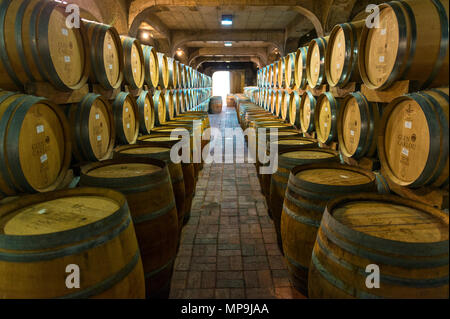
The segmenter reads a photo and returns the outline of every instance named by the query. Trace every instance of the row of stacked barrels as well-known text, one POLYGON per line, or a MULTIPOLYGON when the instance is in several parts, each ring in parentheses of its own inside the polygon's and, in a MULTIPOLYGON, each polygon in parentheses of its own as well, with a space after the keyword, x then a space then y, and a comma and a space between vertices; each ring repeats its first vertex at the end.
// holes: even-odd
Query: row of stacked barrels
POLYGON ((30 83, 47 82, 53 85, 57 90, 66 91, 75 90, 84 86, 87 82, 99 84, 106 90, 119 88, 123 84, 127 84, 130 89, 141 89, 145 83, 149 88, 162 89, 180 89, 207 88, 213 86, 211 78, 174 59, 156 51, 153 47, 141 44, 137 39, 126 36, 120 36, 113 26, 81 19, 79 27, 68 27, 67 22, 66 4, 49 1, 19 1, 2 1, 0 8, 0 25, 3 26, 0 33, 0 48, 2 53, 0 57, 0 87, 6 90, 21 91, 30 83))
POLYGON ((312 298, 448 298, 449 276, 448 248, 449 226, 448 212, 392 194, 385 179, 401 186, 424 191, 437 188, 448 191, 449 158, 448 145, 449 98, 448 79, 448 2, 411 0, 380 4, 380 28, 368 28, 363 21, 337 25, 327 38, 313 40, 310 45, 284 59, 285 72, 278 76, 270 75, 272 65, 259 72, 258 87, 244 88, 248 99, 238 103, 238 118, 243 129, 254 128, 257 148, 256 165, 260 182, 275 228, 280 249, 284 255, 294 286, 302 293, 312 298), (327 91, 318 96, 311 90, 327 82, 332 87, 344 87, 350 82, 363 83, 370 89, 382 92, 401 79, 411 80, 413 87, 423 90, 394 98, 386 104, 371 102, 358 90, 340 98, 327 91), (348 165, 342 160, 346 157, 358 160, 379 157, 381 172, 348 165), (271 171, 271 149, 275 150, 278 165, 275 172, 271 171), (337 142, 337 150, 324 146, 337 142), (257 137, 264 133, 268 142, 257 137), (287 90, 275 89, 278 83, 287 90), (266 147, 268 153, 259 151, 261 147, 266 147), (291 74, 292 68, 300 72, 291 74))
POLYGON ((422 89, 448 86, 449 57, 448 46, 448 25, 449 5, 447 1, 437 0, 405 0, 398 2, 392 2, 379 5, 380 11, 378 25, 372 26, 371 21, 361 20, 336 25, 328 36, 313 39, 307 47, 302 47, 278 61, 259 70, 257 82, 259 88, 276 88, 297 89, 318 88, 325 84, 335 87, 344 88, 349 82, 364 83, 369 89, 383 90, 392 86, 397 80, 410 80, 416 89, 422 89))
POLYGON ((175 259, 180 244, 182 229, 189 219, 192 201, 202 163, 194 160, 197 152, 207 141, 195 142, 194 137, 199 136, 210 126, 207 111, 211 94, 210 78, 192 72, 192 88, 170 90, 164 83, 150 87, 150 83, 160 83, 157 59, 149 58, 155 51, 134 41, 117 42, 116 32, 109 26, 83 21, 79 29, 66 27, 66 5, 61 2, 35 0, 31 1, 1 1, 0 7, 0 47, 2 54, 0 60, 0 207, 0 295, 4 298, 168 298, 175 259), (77 103, 57 105, 45 98, 14 92, 35 81, 51 83, 60 90, 74 90, 84 85, 87 79, 113 89, 123 77, 127 78, 126 64, 132 65, 130 74, 142 74, 135 79, 149 78, 149 91, 141 89, 138 96, 128 92, 119 92, 112 102, 100 94, 89 93, 77 103), (140 56, 140 47, 149 54, 143 54, 146 65, 128 61, 140 56), (67 278, 71 270, 81 274, 79 285, 67 278), (68 180, 70 167, 77 178, 68 180), (177 155, 184 160, 180 163, 176 159, 177 155))

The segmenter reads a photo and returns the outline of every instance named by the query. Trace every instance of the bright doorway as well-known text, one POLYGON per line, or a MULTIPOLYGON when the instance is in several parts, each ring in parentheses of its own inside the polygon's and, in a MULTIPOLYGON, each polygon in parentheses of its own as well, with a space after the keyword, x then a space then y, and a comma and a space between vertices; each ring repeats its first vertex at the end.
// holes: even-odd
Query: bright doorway
POLYGON ((228 94, 230 94, 230 72, 228 71, 219 71, 214 73, 212 78, 213 80, 213 95, 216 96, 221 96, 224 106, 226 103, 226 99, 228 94))

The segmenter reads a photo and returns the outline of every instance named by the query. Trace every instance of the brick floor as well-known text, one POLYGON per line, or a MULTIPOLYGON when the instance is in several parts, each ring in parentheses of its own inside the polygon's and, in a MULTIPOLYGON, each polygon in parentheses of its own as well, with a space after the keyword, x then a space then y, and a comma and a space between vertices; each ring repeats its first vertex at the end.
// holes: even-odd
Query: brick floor
MULTIPOLYGON (((294 289, 289 279, 287 268, 276 244, 276 236, 273 224, 267 213, 267 207, 259 185, 254 164, 242 163, 245 154, 236 154, 235 161, 240 164, 205 164, 203 170, 200 174, 189 223, 184 227, 179 253, 176 260, 170 298, 199 298, 238 299, 305 298, 294 289)), ((226 128, 239 128, 235 109, 229 108, 220 115, 210 115, 211 127, 217 128, 221 131, 223 140, 227 141, 223 136, 226 128)), ((218 143, 213 148, 221 147, 218 143)))

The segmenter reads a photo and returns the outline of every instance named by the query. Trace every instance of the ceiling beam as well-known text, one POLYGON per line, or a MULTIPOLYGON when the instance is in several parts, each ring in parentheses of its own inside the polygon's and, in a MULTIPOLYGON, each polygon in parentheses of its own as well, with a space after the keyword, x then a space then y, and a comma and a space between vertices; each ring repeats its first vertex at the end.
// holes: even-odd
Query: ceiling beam
POLYGON ((198 69, 203 63, 208 62, 252 62, 256 64, 259 68, 263 66, 263 65, 260 58, 256 56, 249 56, 243 57, 235 56, 233 57, 198 57, 194 62, 192 66, 194 69, 198 69))
POLYGON ((255 47, 251 48, 247 48, 237 47, 238 48, 228 47, 219 48, 211 47, 206 48, 201 48, 193 52, 189 57, 189 65, 192 65, 195 60, 200 57, 221 57, 246 56, 250 57, 255 56, 259 57, 263 65, 267 60, 267 48, 259 48, 255 47))

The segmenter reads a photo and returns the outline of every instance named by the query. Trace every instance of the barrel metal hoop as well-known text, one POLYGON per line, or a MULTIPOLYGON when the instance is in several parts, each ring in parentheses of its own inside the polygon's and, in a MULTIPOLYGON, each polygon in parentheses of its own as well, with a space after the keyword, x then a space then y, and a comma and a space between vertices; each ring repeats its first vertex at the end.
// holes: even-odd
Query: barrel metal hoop
MULTIPOLYGON (((302 224, 310 226, 315 228, 319 228, 320 226, 320 222, 311 219, 297 214, 292 211, 284 205, 283 207, 283 211, 290 217, 296 221, 302 224)), ((285 197, 287 197, 286 194, 285 197)))
POLYGON ((135 225, 152 220, 153 220, 165 215, 174 209, 176 209, 176 204, 174 200, 172 200, 168 205, 157 211, 151 212, 147 214, 136 217, 133 217, 133 221, 135 225))
MULTIPOLYGON (((17 13, 15 24, 15 40, 19 58, 21 62, 21 65, 28 77, 31 82, 36 82, 35 78, 34 78, 25 56, 23 42, 21 38, 23 31, 22 26, 25 12, 28 6, 31 2, 31 0, 23 0, 23 3, 21 4, 17 13)), ((1 35, 1 30, 0 33, 1 35)))
POLYGON ((157 275, 162 271, 166 269, 166 268, 170 268, 174 262, 175 261, 175 257, 172 257, 167 263, 160 267, 156 269, 151 271, 152 272, 146 272, 144 275, 146 280, 156 276, 157 275))
MULTIPOLYGON (((310 210, 312 210, 322 215, 324 211, 324 207, 312 203, 306 202, 306 203, 299 200, 293 197, 290 193, 290 191, 291 191, 307 199, 311 199, 310 198, 303 196, 297 192, 297 189, 290 187, 292 185, 288 185, 288 186, 287 190, 285 194, 285 198, 294 203, 296 206, 310 210)), ((320 226, 320 221, 317 226, 317 227, 320 226)))
POLYGON ((410 69, 416 52, 417 40, 417 26, 415 16, 410 6, 406 1, 402 1, 401 3, 407 13, 410 24, 411 36, 410 48, 409 50, 407 62, 405 66, 404 70, 400 76, 400 78, 402 78, 408 73, 410 69))
POLYGON ((296 268, 308 274, 308 270, 309 268, 302 265, 297 261, 295 260, 291 257, 286 254, 286 251, 284 255, 284 256, 288 262, 289 263, 296 268))
POLYGON ((138 248, 135 254, 127 265, 118 272, 109 277, 102 281, 86 289, 57 298, 60 299, 83 299, 92 297, 100 294, 108 290, 113 287, 120 282, 125 278, 133 271, 140 260, 140 253, 138 248))

